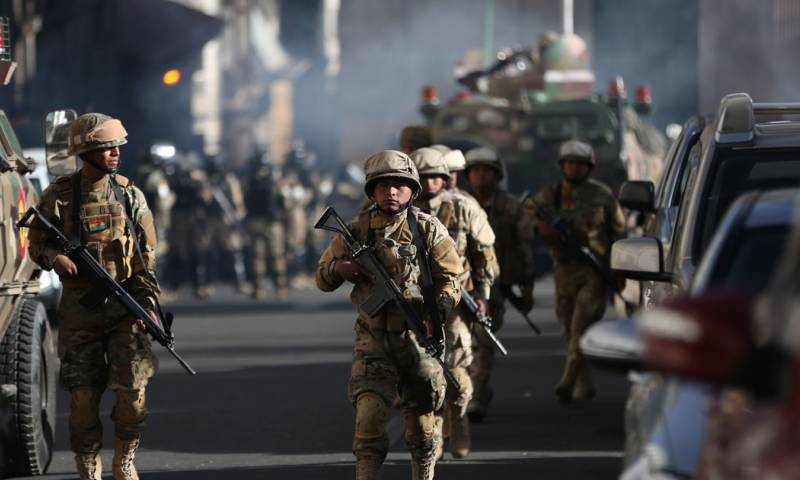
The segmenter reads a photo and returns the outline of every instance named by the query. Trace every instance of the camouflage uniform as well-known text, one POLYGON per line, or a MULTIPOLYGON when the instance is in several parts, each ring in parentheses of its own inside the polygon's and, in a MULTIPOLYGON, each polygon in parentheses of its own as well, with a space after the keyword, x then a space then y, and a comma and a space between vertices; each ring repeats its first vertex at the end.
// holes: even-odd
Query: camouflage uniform
MULTIPOLYGON (((488 300, 498 268, 493 246, 495 236, 485 213, 479 206, 457 193, 443 189, 435 196, 426 200, 418 198, 414 204, 423 211, 438 218, 447 229, 456 246, 456 250, 462 262, 463 272, 460 278, 460 286, 478 299, 488 300)), ((445 324, 445 335, 447 347, 446 361, 460 384, 460 392, 448 387, 444 416, 445 436, 450 433, 451 451, 456 458, 463 458, 468 454, 470 441, 466 411, 473 394, 473 385, 467 370, 473 360, 472 337, 470 330, 470 313, 460 304, 449 315, 445 324)), ((427 175, 443 177, 447 181, 451 178, 442 154, 431 148, 420 148, 411 155, 422 178, 427 175)))
POLYGON ((168 235, 170 247, 169 272, 176 274, 190 271, 194 293, 197 298, 207 298, 210 294, 208 266, 212 239, 209 226, 211 206, 213 201, 213 196, 207 175, 202 169, 189 165, 183 165, 170 176, 170 186, 176 195, 171 214, 172 225, 168 235))
MULTIPOLYGON (((214 162, 209 162, 208 169, 209 185, 213 199, 207 227, 210 232, 210 242, 212 252, 221 252, 227 255, 224 260, 232 264, 236 287, 238 291, 245 293, 249 290, 246 277, 244 258, 244 249, 247 238, 244 232, 243 221, 246 215, 241 182, 235 174, 221 171, 214 162)), ((210 263, 216 267, 220 266, 219 255, 209 255, 210 263)))
POLYGON ((282 179, 278 172, 267 164, 256 164, 249 178, 245 194, 245 205, 248 212, 246 227, 251 240, 252 254, 250 258, 254 288, 253 293, 254 297, 260 299, 266 296, 265 278, 268 273, 268 262, 271 262, 273 280, 275 284, 277 299, 282 300, 288 296, 288 268, 286 254, 286 246, 285 225, 287 220, 286 207, 286 200, 281 189, 282 179))
MULTIPOLYGON (((150 340, 134 324, 135 319, 116 301, 111 300, 91 311, 78 301, 93 289, 79 271, 77 277, 61 278, 64 290, 59 309, 59 327, 58 350, 61 361, 60 382, 72 394, 69 423, 71 448, 75 453, 81 478, 100 478, 99 452, 102 441, 102 427, 99 417, 99 405, 103 391, 108 387, 116 393, 116 403, 112 413, 115 429, 114 478, 136 478, 132 463, 147 414, 144 399, 145 387, 157 368, 157 361, 151 350, 150 340)), ((145 309, 154 310, 159 288, 154 274, 156 263, 156 234, 152 216, 142 192, 122 175, 106 175, 94 182, 78 172, 72 175, 57 178, 43 193, 39 208, 48 219, 63 226, 65 234, 86 244, 107 272, 125 287, 145 309), (118 184, 125 199, 115 196, 110 177, 118 184), (80 190, 80 204, 76 210, 74 203, 76 185, 80 190), (129 231, 125 215, 130 216, 136 232, 129 231), (136 253, 135 240, 141 248, 141 257, 136 253)), ((115 147, 124 143, 125 132, 118 120, 99 114, 86 114, 75 120, 70 136, 72 155, 100 148, 115 147), (86 143, 73 145, 73 138, 93 139, 86 143), (112 139, 103 138, 103 127, 111 131, 112 139)), ((60 250, 44 232, 33 228, 29 233, 31 257, 44 268, 50 270, 60 250)))
MULTIPOLYGON (((485 211, 496 237, 494 247, 501 273, 492 289, 489 304, 489 311, 495 323, 495 330, 502 328, 505 311, 505 297, 499 285, 513 286, 518 284, 523 297, 532 298, 534 269, 531 243, 533 238, 533 228, 518 199, 502 189, 496 187, 490 192, 472 192, 477 201, 485 211)), ((469 408, 471 418, 477 421, 485 417, 492 394, 489 382, 495 359, 495 346, 482 329, 473 328, 474 359, 469 372, 476 390, 469 408)), ((503 167, 495 154, 487 149, 480 148, 467 153, 466 170, 478 165, 487 165, 493 167, 498 173, 498 180, 502 179, 503 167)))
MULTIPOLYGON (((380 467, 389 449, 389 439, 385 429, 389 410, 398 392, 401 398, 405 422, 405 440, 412 457, 412 478, 419 480, 432 480, 436 451, 441 441, 436 431, 434 412, 443 406, 446 385, 441 367, 419 344, 414 334, 407 329, 404 314, 395 303, 389 302, 373 318, 359 308, 355 328, 355 339, 348 395, 356 410, 356 424, 353 451, 357 458, 357 480, 378 479, 380 467)), ((423 312, 420 289, 420 270, 413 240, 414 236, 407 219, 408 215, 415 215, 427 250, 439 309, 447 313, 460 299, 459 283, 462 267, 452 240, 439 221, 413 207, 394 215, 385 214, 377 208, 362 211, 351 226, 355 236, 363 243, 372 238, 381 245, 376 253, 410 302, 423 312)), ((368 195, 375 180, 386 177, 414 178, 419 191, 416 169, 407 155, 396 151, 383 151, 368 158, 366 164, 368 195)), ((324 291, 333 291, 345 281, 335 273, 335 262, 351 258, 341 237, 335 237, 322 255, 316 275, 317 286, 324 291)), ((357 307, 371 295, 371 286, 367 281, 354 284, 350 297, 357 307)))
MULTIPOLYGON (((556 391, 561 401, 568 401, 574 396, 578 398, 592 398, 594 394, 590 372, 579 351, 578 342, 585 329, 603 316, 608 301, 609 291, 604 278, 587 262, 565 248, 558 240, 547 239, 554 262, 554 274, 556 290, 556 313, 567 341, 567 355, 563 374, 556 391)), ((558 185, 547 186, 525 205, 530 216, 535 217, 535 206, 543 207, 553 212, 567 222, 580 244, 588 246, 595 255, 607 264, 612 242, 624 236, 624 217, 619 205, 608 186, 590 177, 579 184, 564 180, 558 185), (560 199, 555 193, 560 192, 560 199)), ((591 152, 591 147, 581 142, 581 151, 591 152)), ((567 150, 562 146, 562 158, 566 157, 567 150)), ((569 141, 565 146, 570 147, 569 141)))

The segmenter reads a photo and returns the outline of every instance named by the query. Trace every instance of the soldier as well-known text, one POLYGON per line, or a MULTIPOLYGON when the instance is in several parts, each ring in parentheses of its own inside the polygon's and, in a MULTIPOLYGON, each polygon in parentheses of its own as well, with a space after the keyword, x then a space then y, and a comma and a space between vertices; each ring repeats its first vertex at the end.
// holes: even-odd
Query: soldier
MULTIPOLYGON (((389 409, 399 391, 405 419, 405 440, 412 456, 412 480, 429 480, 433 478, 436 453, 441 441, 435 426, 435 411, 443 407, 445 384, 442 368, 429 356, 406 326, 404 314, 394 302, 389 302, 373 318, 359 309, 355 329, 356 334, 349 387, 349 397, 355 408, 356 417, 353 450, 357 460, 355 477, 359 480, 380 479, 380 468, 390 446, 386 428, 389 409)), ((410 206, 421 189, 416 167, 408 156, 398 151, 387 150, 372 155, 365 162, 366 181, 365 192, 374 203, 371 209, 360 212, 352 227, 355 236, 362 242, 379 242, 378 256, 410 301, 422 311, 420 256, 415 244, 423 244, 430 262, 431 281, 435 290, 437 307, 444 319, 460 299, 459 278, 463 269, 453 241, 439 220, 410 206)), ((346 280, 355 283, 350 298, 358 306, 371 295, 371 284, 364 271, 352 260, 342 239, 336 236, 320 258, 316 279, 318 287, 324 291, 334 291, 346 280)), ((434 328, 426 318, 427 329, 434 328)))
MULTIPOLYGON (((447 229, 456 246, 456 251, 461 259, 464 272, 460 279, 461 287, 473 295, 481 311, 486 312, 490 291, 498 269, 493 246, 495 237, 484 211, 476 204, 445 188, 450 179, 444 156, 437 150, 430 148, 421 148, 410 155, 418 169, 422 190, 414 205, 424 212, 438 218, 447 229)), ((473 392, 472 383, 467 370, 472 362, 472 338, 468 324, 470 315, 463 306, 457 306, 449 315, 445 324, 445 335, 447 351, 445 359, 462 388, 456 392, 448 385, 444 411, 436 415, 440 420, 436 425, 445 428, 444 436, 449 437, 451 453, 456 458, 465 458, 470 450, 469 422, 466 413, 473 392)))
MULTIPOLYGON (((169 177, 170 185, 175 195, 171 218, 172 224, 168 236, 170 247, 169 272, 176 274, 180 272, 191 272, 194 296, 199 299, 208 298, 212 292, 209 282, 208 268, 211 245, 211 231, 208 227, 213 195, 206 172, 199 166, 199 158, 193 155, 176 161, 176 167, 169 177)), ((179 278, 169 278, 171 282, 183 280, 179 278)))
POLYGON ((251 263, 251 270, 253 274, 253 298, 258 299, 266 298, 265 277, 268 272, 268 262, 271 263, 272 276, 275 286, 277 299, 282 302, 288 298, 288 270, 285 245, 286 201, 281 187, 282 177, 280 170, 271 164, 266 154, 257 154, 250 162, 251 172, 248 179, 245 197, 245 204, 248 214, 246 225, 250 238, 252 248, 251 263))
MULTIPOLYGON (((496 237, 494 246, 500 268, 500 275, 492 290, 489 302, 489 310, 498 331, 502 326, 505 309, 505 293, 515 285, 519 287, 525 314, 533 307, 533 255, 531 245, 533 229, 518 200, 501 188, 499 184, 503 177, 503 166, 496 153, 488 148, 482 147, 471 150, 467 153, 465 171, 472 194, 485 211, 496 237)), ((474 386, 474 396, 468 408, 469 419, 480 422, 486 414, 493 394, 489 384, 495 353, 493 344, 482 329, 473 329, 473 362, 469 370, 474 386)))
POLYGON ((566 221, 578 242, 587 247, 607 265, 612 242, 624 236, 624 217, 619 205, 608 186, 591 178, 590 174, 595 164, 594 152, 590 145, 581 141, 571 140, 561 145, 559 156, 563 179, 560 183, 546 187, 526 203, 526 211, 536 222, 536 229, 549 245, 553 259, 556 291, 556 313, 567 341, 567 355, 562 377, 555 389, 558 400, 565 403, 574 399, 592 399, 595 393, 589 370, 578 349, 578 342, 585 329, 604 315, 610 288, 601 274, 591 265, 573 252, 569 251, 559 239, 559 232, 537 215, 537 207, 549 210, 566 221))
POLYGON ((427 147, 432 144, 432 138, 430 130, 426 126, 412 125, 407 126, 401 131, 399 139, 400 150, 404 153, 409 154, 420 148, 427 147))
MULTIPOLYGON (((114 479, 138 479, 133 462, 145 421, 145 387, 158 366, 140 320, 133 319, 120 304, 112 300, 95 309, 88 309, 79 302, 92 288, 73 262, 40 230, 34 229, 29 232, 31 257, 45 270, 56 270, 64 287, 59 313, 60 322, 58 351, 61 361, 60 382, 71 395, 69 423, 70 441, 81 480, 100 480, 102 470, 99 453, 102 440, 102 425, 98 414, 103 391, 108 387, 115 392, 116 402, 111 415, 115 425, 114 453, 112 469, 114 479)), ((116 173, 120 162, 120 146, 126 143, 127 133, 120 121, 99 113, 86 113, 75 120, 70 130, 69 153, 80 157, 84 165, 77 173, 57 178, 43 194, 39 207, 44 215, 63 225, 64 232, 74 240, 88 245, 104 268, 154 317, 159 288, 155 276, 156 235, 152 216, 142 192, 126 178, 116 173)))
MULTIPOLYGON (((212 200, 207 227, 211 237, 211 251, 216 252, 223 252, 229 255, 234 272, 236 289, 241 293, 247 294, 251 293, 246 277, 244 258, 244 248, 248 238, 244 230, 244 220, 246 213, 241 183, 238 177, 233 173, 222 169, 213 158, 207 158, 206 163, 206 169, 212 200)), ((209 265, 216 267, 220 266, 219 255, 208 255, 209 265)))

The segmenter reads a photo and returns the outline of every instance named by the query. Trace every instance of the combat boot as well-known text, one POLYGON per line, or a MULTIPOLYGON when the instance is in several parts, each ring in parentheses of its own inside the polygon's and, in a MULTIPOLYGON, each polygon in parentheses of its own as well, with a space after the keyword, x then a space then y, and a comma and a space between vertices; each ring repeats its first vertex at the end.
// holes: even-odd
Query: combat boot
POLYGON ((134 460, 135 452, 139 444, 139 440, 126 441, 115 438, 114 449, 114 454, 112 468, 112 472, 114 480, 139 480, 138 474, 134 465, 134 460))
POLYGON ((380 473, 382 464, 377 458, 358 458, 356 464, 356 480, 379 480, 381 477, 380 473))
POLYGON ((588 369, 588 365, 583 364, 578 374, 577 380, 573 389, 573 398, 580 400, 592 400, 596 395, 596 391, 591 378, 591 374, 588 369))
POLYGON ((435 462, 432 461, 428 462, 422 462, 412 459, 411 466, 412 475, 411 476, 412 480, 434 480, 434 470, 435 462))
POLYGON ((102 462, 99 453, 91 453, 87 454, 77 454, 75 457, 77 472, 79 476, 79 480, 101 480, 102 476, 102 462))
POLYGON ((455 406, 448 406, 447 418, 449 418, 449 432, 450 450, 453 457, 457 459, 464 459, 469 453, 471 445, 469 423, 469 419, 467 415, 460 415, 461 409, 455 406))

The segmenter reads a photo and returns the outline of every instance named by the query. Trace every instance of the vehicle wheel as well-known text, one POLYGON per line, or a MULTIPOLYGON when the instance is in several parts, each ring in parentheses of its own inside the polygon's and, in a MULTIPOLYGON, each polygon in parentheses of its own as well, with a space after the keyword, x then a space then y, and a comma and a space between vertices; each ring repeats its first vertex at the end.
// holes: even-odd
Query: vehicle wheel
POLYGON ((31 298, 23 298, 0 344, 0 383, 12 387, 9 391, 11 420, 10 431, 5 440, 5 474, 16 476, 42 475, 49 465, 52 457, 55 427, 56 364, 57 358, 45 310, 40 302, 31 298))

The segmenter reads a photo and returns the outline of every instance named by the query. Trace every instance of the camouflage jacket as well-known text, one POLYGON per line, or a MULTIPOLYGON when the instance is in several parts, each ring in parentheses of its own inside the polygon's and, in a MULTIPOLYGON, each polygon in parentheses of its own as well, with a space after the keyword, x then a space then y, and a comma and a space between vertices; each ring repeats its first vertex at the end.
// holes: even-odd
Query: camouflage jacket
POLYGON ((491 287, 498 273, 499 269, 494 249, 495 235, 485 213, 477 203, 472 203, 461 194, 450 191, 445 191, 426 201, 418 199, 414 204, 421 210, 438 218, 447 229, 455 244, 457 252, 462 261, 464 271, 461 277, 461 286, 468 291, 474 291, 479 298, 488 299, 491 287))
MULTIPOLYGON (((601 260, 608 261, 611 244, 616 240, 623 237, 625 232, 624 218, 621 208, 609 187, 591 178, 577 186, 565 181, 560 182, 561 197, 560 201, 556 201, 557 184, 547 186, 526 203, 526 210, 532 218, 537 218, 536 207, 544 207, 564 219, 581 245, 588 246, 601 260)), ((568 264, 575 260, 574 252, 570 252, 556 239, 548 239, 548 243, 557 266, 568 264)))
MULTIPOLYGON (((365 243, 370 236, 374 236, 374 242, 380 245, 376 253, 405 296, 424 317, 418 259, 412 233, 406 218, 407 212, 392 216, 388 216, 374 208, 361 212, 350 227, 357 239, 365 243)), ((453 241, 445 228, 436 218, 421 212, 410 206, 412 214, 416 215, 423 234, 423 240, 427 248, 433 282, 440 310, 447 312, 460 300, 460 285, 459 278, 462 273, 462 265, 453 241)), ((336 261, 350 259, 348 248, 341 237, 335 236, 320 258, 316 278, 317 285, 323 291, 334 291, 345 281, 332 270, 336 261)), ((397 332, 405 330, 404 313, 391 301, 374 317, 370 317, 359 308, 359 321, 364 322, 369 328, 397 332)), ((371 295, 371 283, 360 282, 354 285, 350 297, 352 302, 358 307, 371 295)))
POLYGON ((532 249, 533 227, 528 216, 524 214, 519 200, 504 190, 497 190, 491 197, 484 199, 476 198, 487 214, 491 226, 496 236, 494 247, 500 268, 499 282, 508 285, 519 285, 532 289, 534 274, 533 253, 532 249))
MULTIPOLYGON (((74 239, 79 227, 82 240, 104 268, 119 282, 124 283, 129 292, 146 307, 152 307, 160 290, 155 277, 156 259, 156 235, 152 214, 148 207, 143 193, 126 178, 115 174, 116 181, 122 190, 128 204, 128 213, 114 194, 107 175, 94 184, 81 175, 80 179, 81 195, 80 220, 76 223, 73 218, 73 175, 57 178, 43 193, 38 206, 40 211, 69 237, 74 239), (141 251, 141 259, 137 254, 132 235, 124 218, 129 212, 131 215, 141 251)), ((29 233, 31 259, 47 270, 52 269, 55 257, 62 253, 58 246, 43 230, 32 228, 29 233)), ((79 272, 78 277, 62 279, 65 288, 89 288, 88 280, 82 277, 79 272)))

